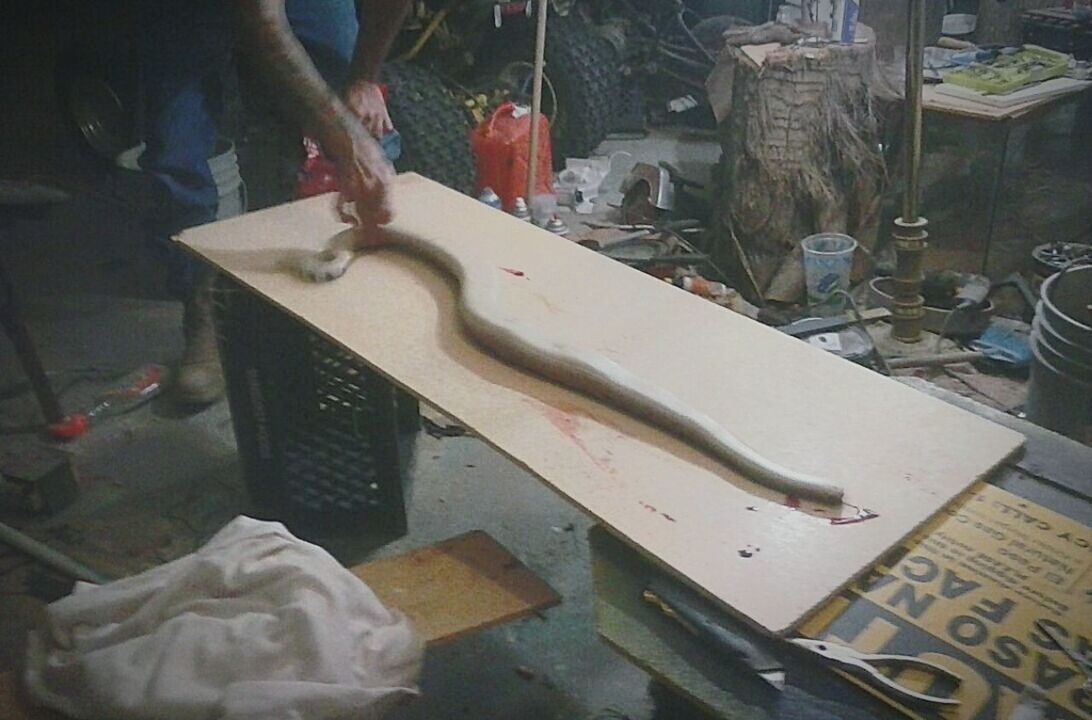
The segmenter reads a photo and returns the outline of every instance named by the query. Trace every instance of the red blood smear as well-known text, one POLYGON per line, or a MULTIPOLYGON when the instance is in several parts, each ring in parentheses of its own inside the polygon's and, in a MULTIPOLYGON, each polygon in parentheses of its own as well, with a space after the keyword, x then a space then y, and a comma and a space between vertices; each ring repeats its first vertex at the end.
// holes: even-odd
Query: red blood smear
POLYGON ((509 268, 500 268, 508 273, 517 277, 525 277, 525 273, 520 270, 509 268))
POLYGON ((579 436, 580 425, 577 417, 567 412, 547 406, 542 406, 539 411, 560 431, 566 436, 601 470, 611 475, 616 475, 617 471, 610 463, 609 459, 600 458, 593 454, 579 436))
POLYGON ((785 506, 793 509, 797 509, 801 507, 801 501, 797 496, 786 496, 784 504, 785 506))

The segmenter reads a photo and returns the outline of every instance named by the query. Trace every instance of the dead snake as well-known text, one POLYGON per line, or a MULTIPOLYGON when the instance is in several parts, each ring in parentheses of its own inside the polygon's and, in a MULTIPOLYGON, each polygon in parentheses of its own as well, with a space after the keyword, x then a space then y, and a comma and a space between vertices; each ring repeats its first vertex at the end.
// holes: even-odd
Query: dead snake
MULTIPOLYGON (((733 466, 757 483, 786 494, 828 503, 841 502, 844 489, 821 478, 787 468, 761 455, 709 416, 689 406, 673 394, 626 369, 603 355, 554 340, 513 319, 504 317, 497 312, 495 277, 488 264, 467 262, 443 247, 418 237, 389 233, 387 245, 406 250, 429 261, 454 277, 459 286, 460 319, 471 338, 506 361, 603 402, 667 431, 710 453, 720 461, 733 466)), ((356 254, 352 247, 336 247, 326 252, 304 257, 297 269, 305 278, 315 281, 328 281, 342 276, 356 254)))

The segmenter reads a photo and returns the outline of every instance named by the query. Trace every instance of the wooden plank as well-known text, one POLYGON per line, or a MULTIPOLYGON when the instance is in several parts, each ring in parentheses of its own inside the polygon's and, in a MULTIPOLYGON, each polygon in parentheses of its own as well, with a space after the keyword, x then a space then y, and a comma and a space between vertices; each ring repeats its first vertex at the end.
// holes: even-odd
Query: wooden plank
POLYGON ((935 112, 988 121, 1001 121, 1017 118, 1051 103, 1092 87, 1092 83, 1076 81, 1060 78, 1065 82, 1050 87, 1059 87, 1064 84, 1065 88, 1056 93, 1034 97, 1001 107, 988 104, 954 94, 960 92, 949 85, 926 85, 923 89, 923 109, 935 112), (1079 86, 1070 84, 1079 82, 1079 86))
POLYGON ((943 83, 933 86, 938 94, 963 100, 967 100, 978 105, 996 109, 1006 109, 1023 106, 1032 106, 1042 101, 1079 92, 1092 86, 1092 82, 1063 77, 1055 78, 1003 95, 987 94, 950 83, 943 83))
POLYGON ((785 497, 759 486, 667 434, 587 398, 498 361, 467 340, 460 331, 451 279, 425 262, 392 248, 359 259, 337 282, 315 286, 284 272, 285 261, 321 247, 347 227, 337 219, 330 196, 313 198, 186 231, 180 239, 194 251, 362 359, 401 386, 450 415, 653 558, 725 606, 772 632, 783 633, 1020 446, 1021 436, 675 288, 417 176, 402 175, 394 188, 397 217, 389 232, 425 236, 454 253, 467 253, 497 270, 499 304, 516 317, 570 345, 596 350, 660 385, 729 428, 758 451, 787 466, 831 479, 846 489, 846 508, 788 507, 785 497), (855 514, 858 506, 877 512, 878 518, 853 524, 831 524, 829 514, 855 514))
POLYGON ((384 603, 405 613, 428 644, 443 642, 530 615, 558 604, 561 598, 554 590, 482 530, 473 532, 405 554, 356 566, 350 570, 368 585, 384 603))
MULTIPOLYGON (((560 603, 561 598, 549 585, 516 559, 511 553, 486 533, 478 530, 410 552, 354 566, 349 570, 367 584, 386 605, 399 609, 411 620, 416 631, 430 644, 443 642, 534 614, 560 603)), ((14 672, 0 672, 0 720, 64 720, 64 716, 29 703, 14 672)))

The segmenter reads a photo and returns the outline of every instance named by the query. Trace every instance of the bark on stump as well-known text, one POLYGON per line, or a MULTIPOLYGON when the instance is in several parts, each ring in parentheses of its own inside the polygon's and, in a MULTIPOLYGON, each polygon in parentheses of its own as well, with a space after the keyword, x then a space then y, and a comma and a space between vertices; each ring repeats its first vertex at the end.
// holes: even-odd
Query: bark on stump
POLYGON ((727 269, 742 292, 781 302, 796 302, 803 298, 803 271, 798 241, 816 232, 849 233, 867 250, 875 244, 880 222, 880 209, 886 174, 880 148, 880 130, 873 95, 882 86, 876 67, 873 43, 846 45, 775 47, 764 54, 754 48, 726 47, 710 80, 710 96, 718 98, 719 137, 723 152, 714 193, 715 222, 708 249, 717 265, 727 269))

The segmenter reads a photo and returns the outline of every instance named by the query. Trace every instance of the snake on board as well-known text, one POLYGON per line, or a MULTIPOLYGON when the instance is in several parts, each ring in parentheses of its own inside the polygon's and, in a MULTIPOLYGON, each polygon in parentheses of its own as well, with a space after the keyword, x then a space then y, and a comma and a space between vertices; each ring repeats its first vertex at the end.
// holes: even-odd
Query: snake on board
MULTIPOLYGON (((441 245, 413 235, 386 232, 382 243, 368 247, 395 247, 427 261, 453 277, 458 284, 459 316, 469 336, 501 359, 612 406, 684 440, 743 473, 750 480, 781 493, 826 503, 840 503, 844 489, 822 478, 790 469, 760 454, 711 417, 687 404, 670 392, 597 352, 568 345, 498 311, 494 268, 490 264, 467 262, 441 245)), ((328 250, 301 258, 296 269, 304 278, 317 282, 329 281, 342 276, 358 252, 350 242, 343 241, 328 250)))

